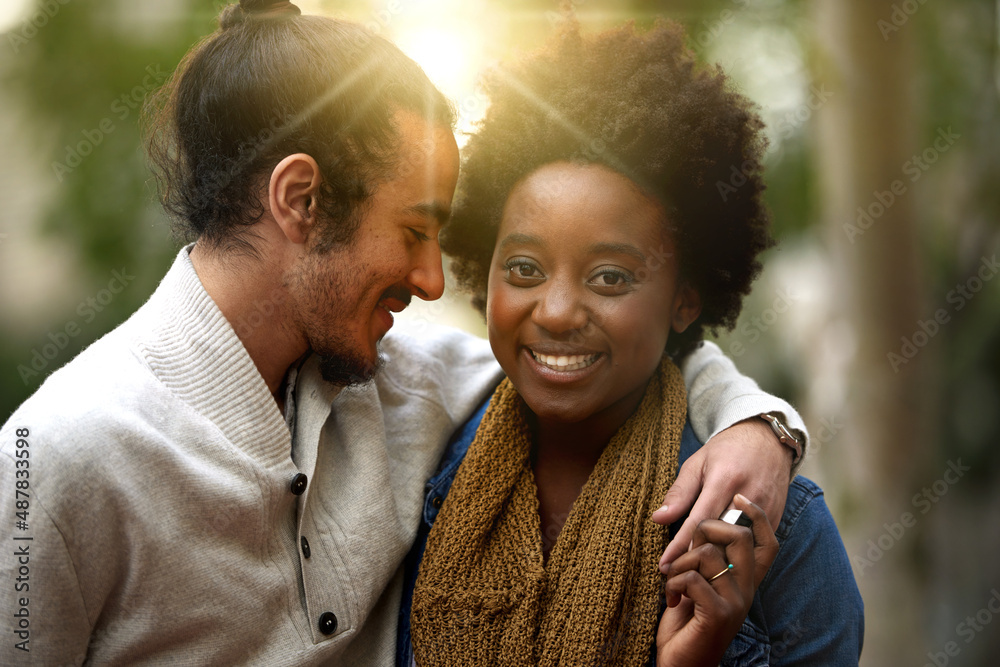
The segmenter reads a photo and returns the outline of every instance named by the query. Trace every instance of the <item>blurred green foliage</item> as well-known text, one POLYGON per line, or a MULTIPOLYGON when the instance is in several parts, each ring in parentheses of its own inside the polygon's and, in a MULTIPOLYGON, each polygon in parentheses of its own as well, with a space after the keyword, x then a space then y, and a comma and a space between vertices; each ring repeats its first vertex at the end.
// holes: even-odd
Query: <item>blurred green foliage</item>
MULTIPOLYGON (((64 288, 75 308, 48 325, 25 332, 6 323, 0 329, 0 366, 5 370, 0 381, 0 414, 4 418, 37 388, 46 375, 129 316, 152 293, 176 252, 145 166, 138 126, 142 101, 153 85, 162 83, 191 44, 212 28, 208 15, 188 17, 182 24, 156 26, 155 39, 137 39, 128 29, 127 20, 102 3, 72 2, 65 4, 26 42, 3 54, 5 95, 17 100, 33 123, 24 130, 29 142, 42 149, 53 144, 56 148, 44 156, 45 174, 57 184, 41 215, 44 224, 33 233, 57 239, 76 250, 81 280, 64 288), (68 322, 77 322, 81 330, 39 374, 22 379, 23 368, 31 368, 31 359, 51 341, 49 334, 62 330, 68 322), (123 267, 136 278, 100 311, 86 306, 78 312, 75 305, 95 297, 123 267)), ((34 267, 40 274, 50 267, 34 267)))

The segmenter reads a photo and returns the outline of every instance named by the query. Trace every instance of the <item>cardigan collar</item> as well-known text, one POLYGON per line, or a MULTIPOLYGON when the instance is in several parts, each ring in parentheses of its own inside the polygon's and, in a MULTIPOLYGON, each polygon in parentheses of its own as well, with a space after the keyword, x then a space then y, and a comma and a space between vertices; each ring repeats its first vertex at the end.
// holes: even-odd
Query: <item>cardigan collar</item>
POLYGON ((216 425, 225 436, 249 455, 269 466, 288 462, 291 451, 291 436, 287 425, 263 378, 230 323, 204 288, 189 257, 193 244, 181 249, 172 266, 150 299, 136 314, 143 322, 139 351, 156 377, 173 392, 216 425))

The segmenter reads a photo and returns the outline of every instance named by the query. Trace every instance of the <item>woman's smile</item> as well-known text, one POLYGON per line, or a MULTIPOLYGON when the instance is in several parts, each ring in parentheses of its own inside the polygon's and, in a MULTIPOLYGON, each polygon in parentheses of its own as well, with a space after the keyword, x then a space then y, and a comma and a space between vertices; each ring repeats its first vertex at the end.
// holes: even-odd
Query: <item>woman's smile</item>
POLYGON ((562 372, 567 372, 581 370, 589 367, 596 362, 600 355, 596 354, 562 355, 549 355, 541 353, 529 348, 534 360, 543 366, 551 370, 562 372))
POLYGON ((595 418, 604 426, 623 423, 636 407, 654 370, 659 366, 671 328, 692 321, 699 311, 690 291, 679 282, 676 262, 650 262, 653 251, 673 244, 665 231, 664 210, 626 177, 602 166, 557 162, 539 168, 514 188, 505 206, 490 271, 487 310, 489 337, 496 357, 526 403, 539 419, 571 424, 595 418))

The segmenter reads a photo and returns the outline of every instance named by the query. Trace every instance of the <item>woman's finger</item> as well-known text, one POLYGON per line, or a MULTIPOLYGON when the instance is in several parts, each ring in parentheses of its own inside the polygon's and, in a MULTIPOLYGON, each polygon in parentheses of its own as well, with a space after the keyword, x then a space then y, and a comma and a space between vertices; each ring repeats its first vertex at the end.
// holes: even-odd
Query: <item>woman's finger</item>
MULTIPOLYGON (((756 580, 756 569, 752 529, 727 523, 720 520, 704 520, 696 527, 693 542, 699 548, 706 544, 713 544, 722 550, 727 563, 732 563, 739 574, 735 579, 741 583, 740 589, 743 597, 752 597, 756 580)), ((706 577, 714 576, 715 573, 706 573, 706 577)))
MULTIPOLYGON (((717 595, 724 595, 731 599, 742 596, 742 591, 736 579, 730 576, 732 570, 723 550, 718 544, 706 543, 684 554, 670 565, 666 576, 668 583, 675 578, 689 574, 695 574, 709 584, 717 595)), ((672 607, 679 601, 678 597, 669 593, 672 588, 668 587, 668 606, 672 607)))
POLYGON ((759 586, 778 553, 779 545, 764 510, 741 494, 737 494, 734 498, 734 505, 748 516, 753 522, 751 530, 753 535, 755 568, 754 587, 759 586))

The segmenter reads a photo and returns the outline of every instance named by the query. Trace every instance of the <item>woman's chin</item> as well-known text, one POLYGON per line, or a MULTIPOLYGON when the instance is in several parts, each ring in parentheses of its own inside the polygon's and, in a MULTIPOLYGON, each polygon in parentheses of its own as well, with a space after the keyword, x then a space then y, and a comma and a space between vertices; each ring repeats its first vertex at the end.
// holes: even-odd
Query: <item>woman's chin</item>
POLYGON ((540 397, 536 396, 526 397, 522 394, 523 399, 531 414, 537 419, 552 423, 575 424, 581 422, 589 416, 586 410, 582 409, 580 405, 565 401, 554 401, 549 397, 540 397))

